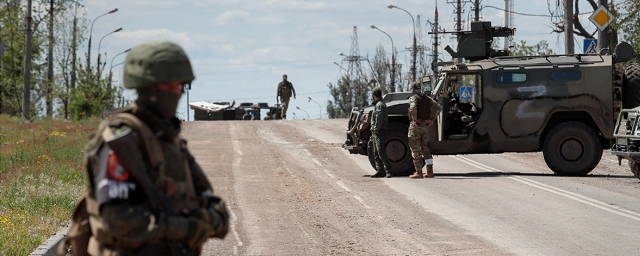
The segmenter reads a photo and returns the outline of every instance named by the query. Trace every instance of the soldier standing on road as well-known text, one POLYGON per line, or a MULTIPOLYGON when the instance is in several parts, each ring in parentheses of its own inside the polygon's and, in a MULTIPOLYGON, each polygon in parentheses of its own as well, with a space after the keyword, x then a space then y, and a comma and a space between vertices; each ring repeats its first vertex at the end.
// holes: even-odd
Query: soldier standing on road
POLYGON ((138 96, 135 102, 116 113, 109 119, 103 122, 97 132, 93 134, 85 153, 85 164, 88 192, 74 213, 74 223, 86 223, 71 228, 67 241, 76 255, 199 255, 202 246, 209 237, 224 238, 228 230, 228 213, 224 202, 213 194, 213 190, 204 173, 186 147, 186 141, 179 137, 181 123, 175 116, 179 100, 184 91, 184 86, 191 83, 194 78, 189 59, 181 47, 171 42, 157 41, 142 44, 132 48, 126 58, 124 70, 124 86, 129 89, 136 89, 138 96), (83 210, 86 221, 82 221, 83 210))
POLYGON ((277 101, 279 100, 283 103, 282 110, 282 118, 286 120, 286 113, 289 105, 289 101, 292 94, 293 92, 293 96, 295 100, 296 99, 296 95, 295 90, 291 82, 287 80, 287 76, 285 73, 283 76, 283 81, 282 81, 278 84, 277 95, 277 101))
POLYGON ((420 178, 433 178, 433 159, 428 146, 428 129, 441 111, 442 107, 430 97, 422 93, 420 83, 414 82, 411 87, 414 95, 409 98, 409 114, 410 125, 408 133, 409 146, 410 146, 412 153, 413 161, 416 172, 409 177, 413 179, 420 178), (422 169, 426 163, 428 172, 423 175, 422 169))
POLYGON ((374 103, 372 103, 375 107, 372 113, 371 120, 371 130, 372 134, 371 139, 373 142, 373 154, 376 165, 376 173, 370 177, 372 178, 385 177, 385 171, 387 179, 392 176, 390 163, 386 155, 385 146, 388 124, 388 116, 386 104, 382 100, 382 91, 378 86, 372 90, 374 103))

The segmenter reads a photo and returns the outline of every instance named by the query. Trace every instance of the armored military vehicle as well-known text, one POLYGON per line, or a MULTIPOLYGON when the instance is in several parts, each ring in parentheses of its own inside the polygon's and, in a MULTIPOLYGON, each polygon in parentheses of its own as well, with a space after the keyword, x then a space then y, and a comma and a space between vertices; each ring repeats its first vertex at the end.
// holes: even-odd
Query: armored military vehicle
MULTIPOLYGON (((594 169, 601 158, 603 149, 611 149, 615 123, 621 109, 640 106, 640 66, 633 64, 624 68, 615 68, 622 62, 630 60, 637 55, 629 44, 621 43, 613 54, 583 54, 536 56, 505 56, 504 52, 491 50, 490 45, 495 36, 508 36, 513 30, 500 27, 491 27, 489 22, 473 22, 471 32, 463 32, 459 44, 459 49, 479 49, 482 57, 475 51, 461 50, 457 53, 448 48, 453 57, 460 57, 471 61, 444 67, 438 75, 433 90, 429 93, 444 109, 429 130, 429 143, 431 152, 436 155, 470 154, 516 152, 543 152, 545 161, 552 171, 561 175, 585 175, 594 169)), ((386 143, 386 151, 395 174, 406 174, 414 171, 407 136, 409 122, 407 118, 409 93, 390 93, 383 96, 389 115, 389 131, 386 143)), ((369 130, 372 105, 362 109, 353 109, 349 119, 345 147, 350 153, 368 155, 372 161, 369 130)))

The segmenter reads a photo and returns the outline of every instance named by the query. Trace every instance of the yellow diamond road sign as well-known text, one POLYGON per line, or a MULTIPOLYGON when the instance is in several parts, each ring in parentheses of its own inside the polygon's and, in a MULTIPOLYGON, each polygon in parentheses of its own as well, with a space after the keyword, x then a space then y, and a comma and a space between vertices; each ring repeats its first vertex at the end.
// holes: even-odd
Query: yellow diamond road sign
POLYGON ((598 9, 595 10, 593 14, 589 17, 589 19, 600 31, 604 31, 604 29, 606 29, 609 24, 615 20, 615 18, 605 7, 601 5, 598 9))

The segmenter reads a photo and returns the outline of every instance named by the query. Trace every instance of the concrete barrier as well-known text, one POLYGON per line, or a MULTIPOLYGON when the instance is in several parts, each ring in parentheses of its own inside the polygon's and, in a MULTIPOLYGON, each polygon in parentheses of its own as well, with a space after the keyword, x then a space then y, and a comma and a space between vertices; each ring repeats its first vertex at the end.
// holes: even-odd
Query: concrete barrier
POLYGON ((63 229, 59 231, 54 235, 49 238, 49 239, 39 246, 36 250, 32 252, 29 256, 58 256, 57 252, 57 248, 58 246, 61 242, 67 235, 69 229, 69 225, 63 229))

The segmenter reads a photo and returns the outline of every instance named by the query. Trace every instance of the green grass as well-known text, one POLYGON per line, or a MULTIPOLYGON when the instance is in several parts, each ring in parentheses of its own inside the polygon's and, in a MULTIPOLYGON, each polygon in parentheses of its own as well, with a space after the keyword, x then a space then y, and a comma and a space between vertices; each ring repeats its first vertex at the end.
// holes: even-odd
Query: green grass
POLYGON ((100 120, 95 119, 79 122, 49 119, 26 123, 22 119, 0 115, 0 255, 28 255, 51 236, 68 224, 72 212, 78 199, 85 192, 82 164, 83 153, 89 134, 95 130, 100 120))

